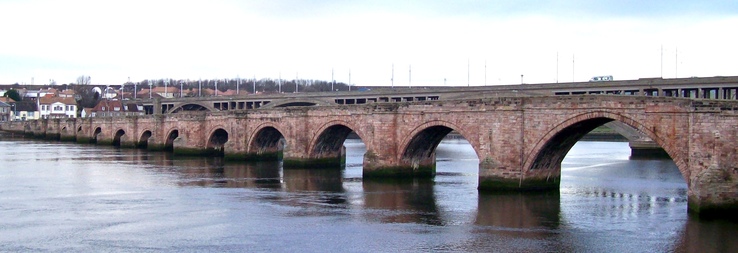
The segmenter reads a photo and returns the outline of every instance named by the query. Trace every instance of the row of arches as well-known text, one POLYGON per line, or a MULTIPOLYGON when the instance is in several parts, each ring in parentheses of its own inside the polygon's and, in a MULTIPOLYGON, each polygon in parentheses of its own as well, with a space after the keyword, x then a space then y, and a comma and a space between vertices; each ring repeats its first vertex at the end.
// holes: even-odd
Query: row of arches
MULTIPOLYGON (((617 115, 599 114, 595 117, 587 113, 561 122, 559 126, 553 126, 536 145, 532 152, 521 158, 525 171, 560 170, 562 161, 572 147, 585 135, 594 129, 609 122, 617 121, 628 125, 650 137, 659 144, 664 143, 645 127, 630 119, 617 115)), ((480 160, 488 158, 480 150, 479 138, 469 138, 467 130, 445 121, 436 120, 421 124, 416 127, 394 145, 397 161, 413 168, 434 166, 436 148, 449 133, 456 132, 467 139, 480 160)), ((305 151, 308 159, 340 158, 343 151, 343 145, 350 134, 356 134, 363 142, 366 134, 350 123, 342 121, 332 121, 324 124, 310 139, 305 151)), ((286 131, 280 125, 267 123, 259 128, 244 140, 245 153, 255 156, 264 156, 277 157, 291 143, 289 139, 295 136, 285 136, 286 131)), ((222 127, 218 127, 210 132, 205 145, 206 153, 223 156, 226 151, 226 145, 230 140, 230 133, 222 127)), ((147 148, 150 140, 154 134, 149 130, 144 130, 134 141, 136 148, 147 148)), ((163 149, 173 151, 174 142, 180 135, 179 130, 175 129, 167 133, 163 149)), ((121 147, 121 140, 128 134, 123 128, 113 132, 112 145, 121 147)), ((386 148, 380 142, 365 142, 368 152, 386 148)), ((91 142, 96 143, 102 128, 97 126, 90 137, 91 142)), ((688 175, 679 161, 675 160, 683 175, 688 175)), ((663 148, 669 153, 669 146, 663 148)), ((77 131, 83 131, 81 127, 77 131)))

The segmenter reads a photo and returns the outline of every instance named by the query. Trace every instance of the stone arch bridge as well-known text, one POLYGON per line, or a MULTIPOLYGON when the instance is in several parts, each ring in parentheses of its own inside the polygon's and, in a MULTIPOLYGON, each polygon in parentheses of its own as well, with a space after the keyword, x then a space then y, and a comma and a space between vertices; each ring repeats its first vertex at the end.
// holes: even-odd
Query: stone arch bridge
POLYGON ((194 112, 122 117, 41 120, 4 127, 46 137, 131 147, 145 147, 149 149, 172 149, 177 154, 222 154, 231 159, 259 160, 283 157, 284 167, 340 167, 343 159, 343 142, 352 131, 364 141, 367 150, 363 162, 363 177, 429 177, 435 174, 435 149, 445 135, 455 130, 467 139, 479 157, 479 190, 535 190, 558 189, 562 161, 569 150, 580 138, 593 129, 609 122, 619 122, 640 131, 661 146, 674 161, 688 184, 689 211, 703 215, 724 214, 738 210, 738 167, 736 153, 738 146, 738 102, 681 98, 606 95, 507 97, 350 105, 280 107, 220 112, 194 112))

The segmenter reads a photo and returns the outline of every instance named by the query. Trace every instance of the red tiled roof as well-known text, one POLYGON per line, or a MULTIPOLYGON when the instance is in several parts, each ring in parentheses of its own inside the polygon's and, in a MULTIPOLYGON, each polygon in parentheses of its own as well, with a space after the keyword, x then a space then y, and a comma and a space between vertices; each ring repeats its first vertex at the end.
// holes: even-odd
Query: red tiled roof
POLYGON ((76 105, 76 101, 74 98, 68 97, 63 97, 65 98, 59 97, 49 97, 45 96, 40 98, 39 103, 40 104, 51 104, 59 102, 64 104, 67 105, 76 105))

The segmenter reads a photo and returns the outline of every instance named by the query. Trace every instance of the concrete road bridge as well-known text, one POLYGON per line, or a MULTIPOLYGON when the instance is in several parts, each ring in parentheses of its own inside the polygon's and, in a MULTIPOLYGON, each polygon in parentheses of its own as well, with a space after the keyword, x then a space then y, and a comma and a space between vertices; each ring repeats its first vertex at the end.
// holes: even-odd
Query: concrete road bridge
POLYGON ((71 119, 58 119, 5 123, 3 129, 54 139, 71 140, 86 143, 110 144, 123 147, 145 147, 152 150, 172 149, 175 154, 200 155, 223 155, 227 158, 250 161, 283 159, 284 168, 340 167, 344 161, 343 143, 350 133, 355 132, 367 146, 363 160, 363 177, 368 178, 407 177, 432 177, 435 173, 435 149, 447 133, 456 131, 469 141, 479 159, 479 190, 554 190, 559 188, 562 160, 573 145, 587 133, 599 126, 612 122, 627 126, 643 134, 664 149, 675 163, 688 185, 689 211, 705 216, 726 215, 738 210, 738 170, 736 153, 738 136, 738 101, 649 96, 597 95, 549 95, 509 96, 499 94, 495 96, 472 96, 465 98, 445 98, 382 103, 309 105, 264 107, 248 110, 182 111, 178 113, 160 113, 152 115, 71 119))
POLYGON ((356 104, 425 101, 489 97, 494 96, 508 96, 512 97, 538 95, 572 95, 595 94, 628 95, 654 96, 734 100, 738 100, 738 75, 728 77, 682 78, 675 79, 645 78, 634 80, 595 82, 552 83, 463 87, 375 87, 367 91, 355 91, 277 94, 245 94, 237 96, 219 96, 194 97, 146 100, 140 100, 148 114, 169 113, 177 113, 187 111, 222 111, 255 109, 263 107, 280 107, 343 104, 356 104))

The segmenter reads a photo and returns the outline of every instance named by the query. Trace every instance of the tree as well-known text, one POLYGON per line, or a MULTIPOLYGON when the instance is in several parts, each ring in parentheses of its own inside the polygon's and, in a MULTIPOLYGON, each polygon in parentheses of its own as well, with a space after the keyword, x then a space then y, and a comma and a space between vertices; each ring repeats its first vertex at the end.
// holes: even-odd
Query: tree
POLYGON ((90 108, 96 106, 100 99, 100 94, 93 90, 94 87, 85 85, 70 85, 73 90, 74 90, 75 94, 75 98, 79 109, 86 108, 90 108))
POLYGON ((86 76, 82 75, 77 78, 76 84, 83 85, 87 85, 91 84, 91 78, 90 76, 86 76))
POLYGON ((7 97, 12 99, 15 101, 21 101, 22 98, 17 90, 13 89, 9 89, 11 90, 6 91, 4 95, 4 97, 7 97))

